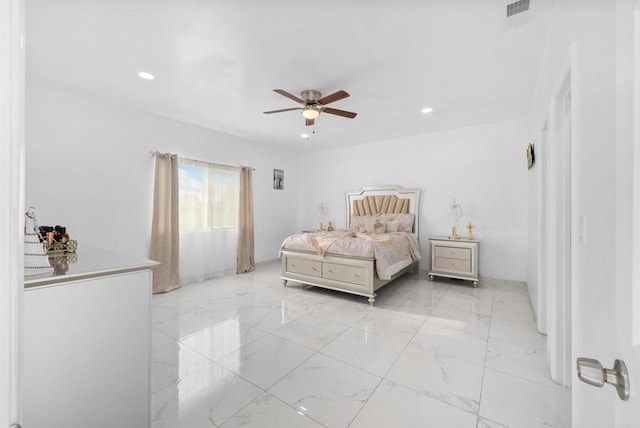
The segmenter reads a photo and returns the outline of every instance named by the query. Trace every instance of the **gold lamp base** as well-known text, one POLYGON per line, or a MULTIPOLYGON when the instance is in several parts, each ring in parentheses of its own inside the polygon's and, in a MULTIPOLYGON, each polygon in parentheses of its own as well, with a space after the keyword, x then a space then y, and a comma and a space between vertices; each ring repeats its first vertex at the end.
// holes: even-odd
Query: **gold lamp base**
POLYGON ((449 239, 453 240, 457 240, 460 239, 457 233, 457 228, 455 224, 452 229, 452 232, 450 236, 449 235, 449 239))

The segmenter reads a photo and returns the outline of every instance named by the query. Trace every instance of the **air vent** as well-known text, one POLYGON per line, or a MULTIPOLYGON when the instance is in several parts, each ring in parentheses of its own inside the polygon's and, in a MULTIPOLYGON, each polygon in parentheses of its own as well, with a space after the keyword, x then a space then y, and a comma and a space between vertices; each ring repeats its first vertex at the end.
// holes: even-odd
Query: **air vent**
POLYGON ((517 14, 527 11, 529 7, 530 0, 521 0, 507 5, 507 17, 510 17, 517 14))

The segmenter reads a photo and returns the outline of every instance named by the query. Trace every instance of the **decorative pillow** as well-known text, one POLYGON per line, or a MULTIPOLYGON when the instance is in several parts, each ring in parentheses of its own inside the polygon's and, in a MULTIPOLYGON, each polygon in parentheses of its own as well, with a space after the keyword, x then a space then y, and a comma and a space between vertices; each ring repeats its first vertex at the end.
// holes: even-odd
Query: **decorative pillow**
MULTIPOLYGON (((365 223, 368 223, 378 221, 385 222, 394 221, 398 221, 398 232, 413 232, 414 214, 383 214, 375 216, 371 215, 363 216, 352 215, 350 219, 350 229, 353 231, 362 232, 364 228, 365 223)), ((385 231, 389 231, 387 227, 385 231)))
POLYGON ((398 231, 401 232, 409 232, 409 233, 413 232, 414 219, 415 215, 413 214, 398 214, 397 219, 399 223, 398 231))
POLYGON ((385 233, 386 228, 386 224, 382 221, 377 220, 375 221, 368 222, 364 224, 364 232, 367 233, 373 233, 377 234, 381 233, 385 233))
POLYGON ((398 221, 398 232, 413 232, 414 214, 406 213, 401 214, 384 214, 379 217, 385 221, 398 221))
POLYGON ((390 232, 388 233, 394 232, 398 232, 399 225, 399 221, 395 220, 391 220, 393 221, 386 221, 386 232, 390 232))
POLYGON ((364 224, 368 222, 373 222, 380 219, 376 216, 362 216, 352 215, 350 219, 350 230, 358 232, 364 231, 364 224))

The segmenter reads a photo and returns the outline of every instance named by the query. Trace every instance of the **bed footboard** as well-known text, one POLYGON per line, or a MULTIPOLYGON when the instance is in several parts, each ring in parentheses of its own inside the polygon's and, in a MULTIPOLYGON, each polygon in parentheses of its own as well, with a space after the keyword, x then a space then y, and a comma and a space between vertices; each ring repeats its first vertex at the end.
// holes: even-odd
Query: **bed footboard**
POLYGON ((413 264, 399 272, 390 280, 381 280, 377 277, 375 269, 375 260, 367 258, 357 258, 341 256, 321 256, 317 254, 285 250, 281 252, 282 268, 282 280, 286 287, 288 281, 292 281, 367 297, 370 304, 374 304, 376 297, 375 291, 392 280, 415 267, 413 264))

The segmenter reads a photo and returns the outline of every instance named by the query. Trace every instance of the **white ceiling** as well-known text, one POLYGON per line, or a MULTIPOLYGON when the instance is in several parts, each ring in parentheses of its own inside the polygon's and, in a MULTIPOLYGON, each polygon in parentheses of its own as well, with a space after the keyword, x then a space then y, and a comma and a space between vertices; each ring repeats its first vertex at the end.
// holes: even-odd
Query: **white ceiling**
POLYGON ((417 1, 347 0, 55 0, 27 0, 27 78, 64 86, 146 110, 265 143, 277 144, 302 151, 388 139, 526 116, 545 43, 553 0, 531 0, 530 11, 513 18, 505 19, 506 0, 427 0, 417 1), (299 111, 263 115, 264 111, 298 106, 292 101, 271 91, 277 87, 297 95, 304 89, 318 89, 324 96, 344 88, 351 96, 330 106, 359 113, 353 120, 327 114, 320 115, 314 127, 306 127, 299 111), (136 74, 144 69, 157 77, 152 81, 141 80, 136 74), (433 106, 434 112, 426 116, 419 111, 424 106, 433 106), (316 130, 307 142, 299 134, 316 130))

